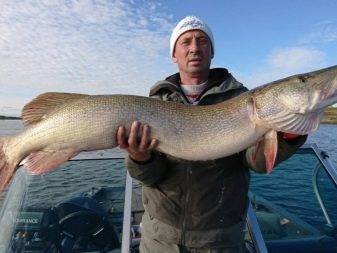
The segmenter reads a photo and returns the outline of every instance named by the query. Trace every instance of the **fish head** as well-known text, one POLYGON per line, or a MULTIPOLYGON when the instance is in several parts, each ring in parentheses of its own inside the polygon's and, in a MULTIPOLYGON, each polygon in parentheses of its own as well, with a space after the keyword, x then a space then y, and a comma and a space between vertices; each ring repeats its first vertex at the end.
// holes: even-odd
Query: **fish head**
POLYGON ((318 128, 324 108, 337 102, 337 66, 333 66, 325 69, 289 77, 259 87, 252 91, 251 99, 248 107, 251 120, 257 125, 272 129, 279 131, 296 134, 307 134, 313 132, 318 128))
POLYGON ((327 68, 303 74, 295 75, 279 81, 275 87, 274 93, 275 97, 275 101, 279 102, 290 111, 297 113, 303 114, 322 111, 324 108, 337 102, 337 66, 327 68))

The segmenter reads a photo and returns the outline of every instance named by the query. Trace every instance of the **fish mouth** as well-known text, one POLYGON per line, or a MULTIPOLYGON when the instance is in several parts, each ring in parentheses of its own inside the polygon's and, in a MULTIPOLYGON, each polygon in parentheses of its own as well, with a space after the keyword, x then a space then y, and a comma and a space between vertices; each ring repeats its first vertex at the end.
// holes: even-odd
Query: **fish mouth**
POLYGON ((318 104, 317 109, 321 109, 321 110, 328 106, 330 106, 337 103, 337 73, 336 76, 330 81, 331 83, 330 88, 329 86, 327 90, 322 89, 320 93, 320 99, 322 102, 318 104))
POLYGON ((296 76, 299 81, 308 85, 308 89, 310 92, 310 102, 308 107, 303 113, 307 111, 312 111, 316 110, 318 112, 322 112, 324 109, 326 107, 337 103, 337 65, 335 65, 330 67, 314 71, 308 73, 302 74, 296 76))

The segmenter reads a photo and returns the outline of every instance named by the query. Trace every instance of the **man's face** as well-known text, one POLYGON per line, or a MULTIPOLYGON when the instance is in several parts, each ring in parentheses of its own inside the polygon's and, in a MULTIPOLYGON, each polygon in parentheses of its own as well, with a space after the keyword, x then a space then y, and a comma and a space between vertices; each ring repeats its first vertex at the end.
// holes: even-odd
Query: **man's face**
POLYGON ((179 71, 188 74, 201 74, 209 70, 212 56, 212 52, 211 43, 207 35, 203 31, 199 30, 192 30, 184 33, 179 37, 176 43, 175 48, 173 55, 173 61, 178 64, 179 71))

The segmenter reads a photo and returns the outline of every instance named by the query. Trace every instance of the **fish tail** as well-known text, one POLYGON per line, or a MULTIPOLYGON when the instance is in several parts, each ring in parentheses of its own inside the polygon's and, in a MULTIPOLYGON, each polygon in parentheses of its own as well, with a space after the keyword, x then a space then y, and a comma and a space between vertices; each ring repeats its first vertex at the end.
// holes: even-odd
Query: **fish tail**
POLYGON ((1 138, 0 139, 0 196, 3 191, 10 181, 14 173, 17 166, 20 161, 16 161, 11 159, 9 154, 7 154, 7 147, 12 138, 8 137, 3 137, 1 138))

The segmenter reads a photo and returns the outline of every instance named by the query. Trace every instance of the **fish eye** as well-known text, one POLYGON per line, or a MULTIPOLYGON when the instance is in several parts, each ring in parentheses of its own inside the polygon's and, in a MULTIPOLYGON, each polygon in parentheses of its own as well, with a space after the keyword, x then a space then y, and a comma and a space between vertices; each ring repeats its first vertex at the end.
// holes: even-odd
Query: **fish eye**
POLYGON ((307 77, 303 75, 299 75, 301 76, 298 76, 298 79, 302 82, 304 83, 307 79, 307 77))

